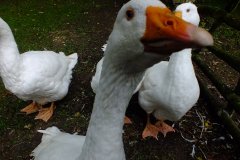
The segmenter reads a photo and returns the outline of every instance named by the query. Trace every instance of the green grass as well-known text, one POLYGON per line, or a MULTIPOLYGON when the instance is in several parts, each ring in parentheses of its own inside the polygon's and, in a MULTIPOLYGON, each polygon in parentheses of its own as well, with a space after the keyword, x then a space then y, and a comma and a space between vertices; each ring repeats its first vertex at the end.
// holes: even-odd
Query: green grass
POLYGON ((214 33, 214 37, 216 37, 216 41, 215 41, 216 46, 217 46, 228 53, 229 54, 234 55, 239 57, 240 55, 240 31, 238 31, 230 27, 225 24, 222 24, 214 33))
MULTIPOLYGON (((40 1, 36 0, 21 0, 17 1, 5 1, 0 3, 0 10, 1 16, 10 26, 15 36, 16 40, 21 52, 29 50, 42 50, 45 48, 50 49, 54 46, 51 37, 50 38, 51 33, 58 30, 68 26, 75 22, 77 20, 82 19, 84 23, 84 12, 88 10, 92 3, 91 1, 83 0, 79 1, 75 0, 55 1, 51 0, 47 1, 47 0, 40 1)), ((65 49, 63 47, 58 49, 65 49)))

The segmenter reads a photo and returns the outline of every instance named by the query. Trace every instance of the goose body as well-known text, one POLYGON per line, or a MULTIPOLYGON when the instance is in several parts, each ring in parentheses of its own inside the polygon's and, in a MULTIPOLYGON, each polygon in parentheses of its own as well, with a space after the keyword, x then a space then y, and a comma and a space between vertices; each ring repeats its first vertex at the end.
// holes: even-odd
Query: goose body
POLYGON ((62 137, 60 141, 54 138, 43 145, 43 139, 39 146, 34 150, 32 154, 35 160, 48 160, 47 155, 52 155, 52 160, 120 160, 126 160, 125 156, 122 138, 122 131, 125 112, 132 95, 135 89, 143 77, 145 69, 162 60, 162 57, 168 56, 173 50, 177 51, 185 47, 194 45, 201 46, 212 45, 213 41, 211 35, 204 30, 187 23, 171 14, 171 11, 161 2, 157 0, 131 0, 121 8, 117 16, 112 32, 109 37, 108 41, 108 45, 105 52, 99 84, 96 93, 93 109, 86 136, 84 142, 74 135, 69 135, 79 143, 79 147, 72 149, 72 143, 62 143, 69 140, 62 137), (172 49, 161 51, 165 46, 165 40, 161 39, 163 33, 170 39, 174 40, 178 39, 178 42, 184 44, 181 48, 175 47, 176 42, 170 43, 172 49), (164 27, 160 24, 164 23, 164 19, 171 19, 181 27, 181 29, 176 29, 169 26, 164 27), (204 42, 193 35, 202 33, 204 42), (146 25, 146 21, 154 22, 154 20, 158 20, 156 24, 146 25), (154 49, 146 47, 152 44, 158 42, 158 45, 154 45, 154 49), (157 31, 158 25, 162 29, 161 33, 157 31), (183 33, 188 38, 182 39, 183 33), (154 30, 158 33, 151 34, 154 30), (179 32, 179 34, 171 34, 175 32, 179 32), (68 150, 75 150, 73 153, 68 150), (152 25, 157 28, 152 29, 152 25), (156 16, 160 18, 155 19, 156 16))
MULTIPOLYGON (((165 120, 176 121, 182 118, 192 107, 197 101, 199 97, 200 91, 197 79, 194 70, 191 58, 191 53, 192 49, 184 49, 180 51, 173 53, 170 57, 170 61, 163 61, 154 65, 154 66, 148 69, 139 92, 139 102, 141 107, 149 114, 153 114, 159 121, 155 126, 150 124, 148 119, 147 125, 143 133, 143 137, 150 136, 156 137, 158 132, 159 131, 166 135, 166 133, 170 131, 174 131, 170 126, 168 127, 163 121, 165 120), (157 129, 158 131, 151 131, 157 129), (153 134, 149 134, 150 131, 153 134)), ((197 11, 197 7, 191 3, 183 3, 176 8, 175 12, 180 12, 182 19, 197 26, 199 25, 200 19, 197 11)))
POLYGON ((142 88, 140 90, 139 101, 143 109, 149 113, 153 112, 156 117, 161 117, 161 119, 175 121, 179 120, 197 101, 199 97, 199 88, 198 84, 191 61, 191 49, 186 49, 177 53, 173 53, 170 58, 169 62, 162 62, 151 67, 147 72, 144 79, 142 88), (174 67, 172 63, 176 62, 174 67))
MULTIPOLYGON (((76 53, 66 56, 63 52, 58 53, 51 51, 30 51, 20 54, 18 50, 17 45, 14 38, 11 30, 7 23, 2 19, 0 17, 0 72, 5 88, 11 92, 19 98, 25 101, 32 100, 34 105, 30 105, 28 109, 36 107, 35 108, 37 112, 36 104, 43 105, 49 102, 53 102, 61 99, 67 94, 69 86, 72 76, 72 70, 76 64, 78 57, 76 53)), ((32 110, 28 110, 27 113, 31 113, 35 111, 32 110)), ((46 120, 50 118, 48 115, 47 119, 42 120, 46 120)))

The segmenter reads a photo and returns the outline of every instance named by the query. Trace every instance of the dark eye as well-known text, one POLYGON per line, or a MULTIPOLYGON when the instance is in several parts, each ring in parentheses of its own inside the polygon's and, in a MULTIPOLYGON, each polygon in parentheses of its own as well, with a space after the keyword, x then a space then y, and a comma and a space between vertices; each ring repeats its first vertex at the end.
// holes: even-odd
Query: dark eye
POLYGON ((129 8, 126 12, 126 16, 127 20, 131 20, 134 16, 134 10, 131 8, 129 8))
POLYGON ((188 12, 190 12, 190 9, 185 10, 188 12))

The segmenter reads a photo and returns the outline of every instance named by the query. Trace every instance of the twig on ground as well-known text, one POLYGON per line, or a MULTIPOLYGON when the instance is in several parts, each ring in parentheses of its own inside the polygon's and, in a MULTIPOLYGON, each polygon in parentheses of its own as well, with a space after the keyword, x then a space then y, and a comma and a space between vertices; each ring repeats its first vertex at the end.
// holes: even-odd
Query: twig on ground
POLYGON ((198 115, 199 118, 202 124, 201 129, 202 127, 201 133, 199 137, 201 139, 202 138, 203 132, 205 129, 205 124, 204 117, 199 113, 197 112, 199 111, 195 110, 197 115, 198 115))
POLYGON ((198 146, 199 148, 199 149, 203 155, 205 159, 206 160, 207 160, 207 158, 205 154, 201 148, 202 147, 198 146))
POLYGON ((195 144, 193 144, 192 149, 192 151, 190 155, 191 155, 193 159, 195 156, 195 152, 196 154, 195 150, 195 146, 196 148, 195 144))
POLYGON ((181 137, 186 141, 192 143, 198 141, 195 139, 191 140, 184 137, 181 131, 180 130, 181 137))

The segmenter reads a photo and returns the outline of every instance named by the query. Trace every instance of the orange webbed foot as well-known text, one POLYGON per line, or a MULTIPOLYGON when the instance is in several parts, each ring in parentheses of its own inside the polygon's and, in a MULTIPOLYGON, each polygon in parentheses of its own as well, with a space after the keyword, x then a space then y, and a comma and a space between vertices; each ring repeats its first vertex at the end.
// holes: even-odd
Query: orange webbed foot
POLYGON ((124 118, 124 124, 132 124, 132 122, 130 118, 126 116, 124 118))
POLYGON ((158 138, 157 138, 159 130, 155 125, 151 124, 150 120, 150 116, 148 113, 147 118, 147 123, 144 130, 142 134, 142 136, 145 140, 146 137, 153 137, 158 140, 158 138))
POLYGON ((40 119, 46 122, 50 119, 53 114, 55 107, 54 103, 52 102, 50 107, 48 108, 42 108, 39 112, 37 116, 36 115, 35 119, 40 119))
POLYGON ((26 108, 21 109, 21 112, 25 112, 27 115, 33 113, 37 112, 38 110, 39 112, 39 105, 38 107, 37 103, 33 102, 32 103, 25 107, 26 108))
POLYGON ((142 136, 145 140, 146 137, 153 137, 158 140, 157 136, 159 131, 159 129, 154 125, 150 123, 148 123, 145 128, 142 134, 142 136))
POLYGON ((159 133, 160 131, 164 136, 165 137, 167 136, 165 135, 169 132, 174 132, 176 131, 172 128, 174 127, 169 126, 169 125, 162 121, 157 121, 159 122, 156 122, 155 126, 159 129, 159 133))

